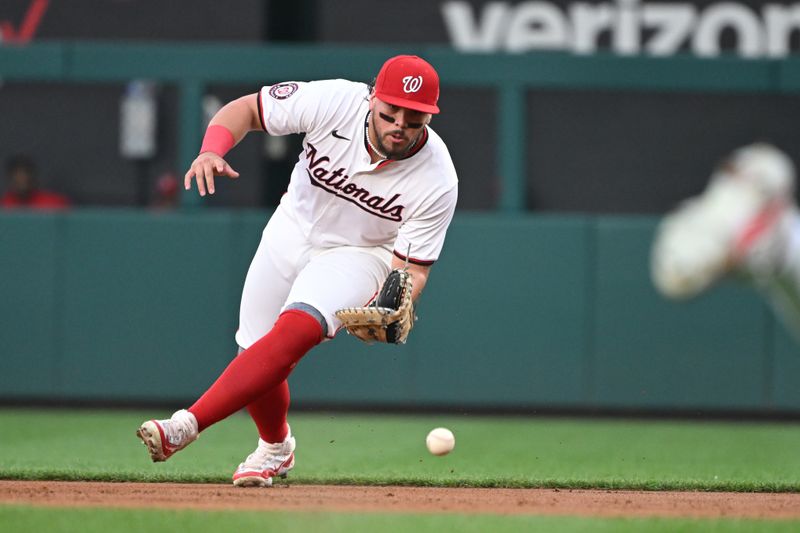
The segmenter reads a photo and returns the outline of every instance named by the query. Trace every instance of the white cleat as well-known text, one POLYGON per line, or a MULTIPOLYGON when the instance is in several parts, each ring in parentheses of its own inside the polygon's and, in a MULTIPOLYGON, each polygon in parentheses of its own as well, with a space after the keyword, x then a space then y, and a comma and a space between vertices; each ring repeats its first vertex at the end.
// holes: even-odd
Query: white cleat
POLYGON ((247 457, 245 461, 241 463, 233 475, 233 485, 239 487, 270 487, 273 483, 273 477, 280 477, 285 478, 287 473, 294 467, 294 452, 296 445, 295 439, 290 430, 284 441, 280 443, 270 444, 259 438, 257 449, 247 457))
POLYGON ((794 167, 790 159, 780 151, 768 144, 753 144, 737 150, 716 169, 708 186, 702 194, 687 201, 664 217, 657 230, 651 254, 651 275, 655 286, 665 296, 678 299, 694 297, 732 270, 738 270, 758 278, 773 275, 782 266, 791 218, 796 209, 793 204, 794 184, 794 167))
POLYGON ((178 451, 184 448, 198 438, 198 424, 193 414, 185 410, 179 410, 173 414, 170 419, 162 420, 150 420, 143 423, 139 428, 136 433, 146 446, 153 462, 164 461, 178 451))

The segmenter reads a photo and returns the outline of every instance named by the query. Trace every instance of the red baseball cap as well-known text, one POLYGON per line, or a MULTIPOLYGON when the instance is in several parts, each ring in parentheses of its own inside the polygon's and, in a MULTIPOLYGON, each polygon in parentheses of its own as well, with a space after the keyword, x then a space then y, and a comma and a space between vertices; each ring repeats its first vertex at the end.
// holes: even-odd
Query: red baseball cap
POLYGON ((375 84, 375 96, 386 103, 426 113, 438 114, 440 110, 437 104, 439 93, 439 78, 437 73, 431 65, 420 57, 411 55, 401 55, 390 58, 384 63, 377 76, 375 84))

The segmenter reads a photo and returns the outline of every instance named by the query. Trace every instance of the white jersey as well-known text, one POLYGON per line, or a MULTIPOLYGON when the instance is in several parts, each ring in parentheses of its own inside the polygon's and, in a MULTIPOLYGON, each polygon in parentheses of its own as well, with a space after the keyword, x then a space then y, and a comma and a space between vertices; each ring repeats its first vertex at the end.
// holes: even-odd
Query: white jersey
POLYGON ((262 126, 269 135, 304 133, 303 150, 293 170, 287 193, 281 200, 281 207, 299 226, 313 246, 323 248, 342 246, 384 247, 399 257, 421 265, 429 265, 438 259, 457 200, 457 176, 447 148, 439 136, 427 125, 409 158, 372 163, 365 142, 366 121, 369 110, 369 86, 341 79, 309 82, 289 82, 263 87, 257 96, 262 126))

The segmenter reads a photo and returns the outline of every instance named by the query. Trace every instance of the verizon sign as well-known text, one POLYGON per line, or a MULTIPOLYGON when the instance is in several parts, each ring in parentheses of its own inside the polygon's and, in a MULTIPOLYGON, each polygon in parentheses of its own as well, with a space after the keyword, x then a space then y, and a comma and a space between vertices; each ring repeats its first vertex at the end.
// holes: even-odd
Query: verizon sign
POLYGON ((635 0, 618 0, 614 2, 593 3, 577 2, 564 4, 545 1, 526 1, 518 3, 495 1, 479 5, 466 1, 446 1, 441 4, 441 13, 450 42, 458 50, 466 52, 506 52, 519 53, 538 50, 559 50, 582 54, 591 54, 601 50, 608 50, 624 55, 643 54, 666 56, 685 51, 701 56, 716 56, 724 51, 750 58, 787 56, 791 51, 792 36, 800 35, 800 4, 765 4, 757 8, 735 2, 720 2, 701 7, 693 3, 677 2, 658 3, 635 0))

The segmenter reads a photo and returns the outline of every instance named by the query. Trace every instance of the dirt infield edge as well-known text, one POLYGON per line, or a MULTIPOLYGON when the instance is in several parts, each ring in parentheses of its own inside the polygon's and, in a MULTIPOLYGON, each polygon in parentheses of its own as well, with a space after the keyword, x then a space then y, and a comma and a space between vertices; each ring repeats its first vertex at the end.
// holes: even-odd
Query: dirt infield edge
POLYGON ((0 480, 0 503, 56 507, 149 508, 172 509, 284 511, 365 512, 548 515, 598 517, 665 517, 712 518, 800 519, 800 493, 753 493, 524 489, 437 488, 427 487, 304 485, 281 484, 265 489, 242 489, 219 484, 133 483, 40 481, 18 481, 0 480))

